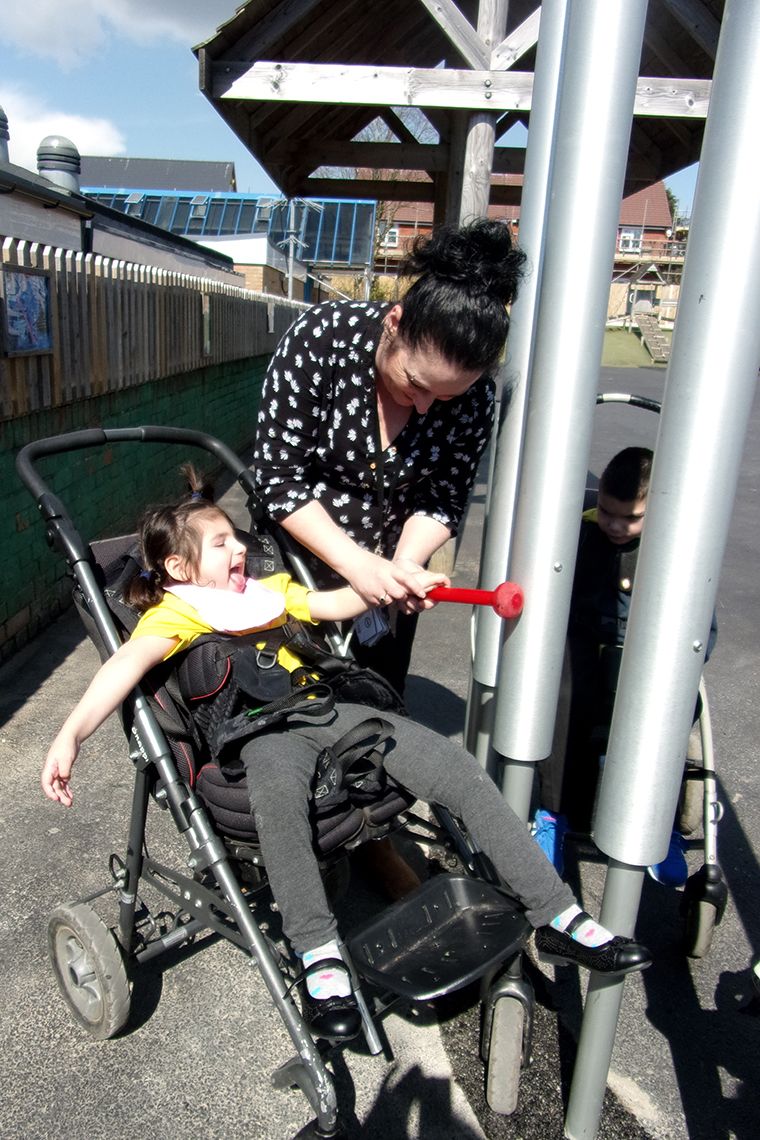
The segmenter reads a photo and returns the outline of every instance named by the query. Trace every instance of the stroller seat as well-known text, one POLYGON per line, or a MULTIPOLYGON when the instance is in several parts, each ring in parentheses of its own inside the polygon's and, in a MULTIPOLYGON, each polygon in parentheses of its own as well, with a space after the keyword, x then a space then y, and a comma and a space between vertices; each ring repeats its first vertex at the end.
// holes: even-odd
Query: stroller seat
MULTIPOLYGON (((185 703, 175 676, 181 656, 170 665, 159 667, 143 680, 140 687, 156 712, 181 776, 202 799, 220 836, 254 846, 258 844, 256 824, 251 812, 245 770, 233 772, 199 753, 198 742, 191 729, 192 715, 185 703)), ((340 848, 354 846, 385 833, 391 821, 414 802, 414 798, 389 780, 382 780, 382 787, 370 801, 357 804, 350 801, 325 809, 312 800, 311 811, 315 851, 322 859, 334 855, 340 848)), ((124 601, 123 593, 128 583, 139 570, 135 534, 91 544, 93 568, 123 640, 127 639, 139 617, 138 612, 124 601)), ((109 654, 81 590, 76 588, 74 600, 82 620, 103 659, 109 654)), ((246 535, 249 552, 248 571, 256 574, 261 549, 258 535, 246 535)))

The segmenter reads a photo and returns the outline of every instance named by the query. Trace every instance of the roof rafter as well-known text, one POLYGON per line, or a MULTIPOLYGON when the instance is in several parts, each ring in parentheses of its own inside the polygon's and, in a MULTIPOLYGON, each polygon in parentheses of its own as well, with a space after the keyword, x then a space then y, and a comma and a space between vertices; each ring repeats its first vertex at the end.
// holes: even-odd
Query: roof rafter
POLYGON ((506 70, 510 68, 521 58, 537 44, 540 21, 540 5, 520 26, 515 29, 499 44, 494 48, 491 55, 490 66, 492 70, 506 70))
POLYGON ((700 0, 663 0, 664 4, 678 22, 713 61, 716 54, 720 28, 719 24, 700 0))
POLYGON ((461 56, 472 68, 483 70, 490 68, 490 52, 484 41, 453 0, 419 0, 435 21, 461 56))

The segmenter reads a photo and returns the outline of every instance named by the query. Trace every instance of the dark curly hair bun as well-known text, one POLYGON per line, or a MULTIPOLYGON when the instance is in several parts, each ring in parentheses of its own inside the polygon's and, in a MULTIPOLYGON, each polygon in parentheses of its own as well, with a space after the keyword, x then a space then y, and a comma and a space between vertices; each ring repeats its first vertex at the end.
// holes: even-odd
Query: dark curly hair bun
POLYGON ((418 277, 403 298, 399 332, 412 349, 426 345, 467 370, 492 370, 503 351, 509 325, 506 306, 515 300, 526 261, 525 254, 513 242, 509 228, 505 223, 490 219, 481 219, 463 226, 441 226, 429 236, 416 239, 403 267, 405 275, 418 277))
POLYGON ((491 294, 505 304, 509 304, 516 296, 526 258, 522 250, 513 244, 509 228, 501 221, 483 219, 462 227, 443 226, 428 237, 417 237, 405 264, 405 270, 408 275, 418 275, 428 272, 444 280, 461 283, 471 291, 491 294))

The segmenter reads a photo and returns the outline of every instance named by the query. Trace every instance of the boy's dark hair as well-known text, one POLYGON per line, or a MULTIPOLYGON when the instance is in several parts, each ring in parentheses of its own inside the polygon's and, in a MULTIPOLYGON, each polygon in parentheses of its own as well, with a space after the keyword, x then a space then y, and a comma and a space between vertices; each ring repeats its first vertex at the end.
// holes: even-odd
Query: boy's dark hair
POLYGON ((600 477, 599 484, 599 491, 621 502, 632 502, 640 498, 645 498, 649 491, 653 454, 650 449, 642 447, 629 447, 616 454, 610 461, 600 477))
POLYGON ((196 524, 201 516, 221 516, 227 519, 225 512, 213 503, 213 488, 190 463, 180 469, 188 484, 187 494, 177 502, 149 507, 142 516, 138 531, 142 568, 142 572, 131 581, 125 592, 126 600, 141 611, 159 603, 164 593, 163 584, 166 578, 165 561, 170 555, 177 555, 191 568, 197 569, 201 552, 201 538, 196 524))
POLYGON ((513 243, 508 226, 500 221, 481 219, 464 226, 441 226, 429 236, 416 239, 402 269, 402 274, 418 276, 403 298, 398 331, 410 348, 433 348, 446 359, 468 370, 488 372, 497 365, 505 343, 509 327, 509 317, 506 306, 516 298, 527 256, 513 243))

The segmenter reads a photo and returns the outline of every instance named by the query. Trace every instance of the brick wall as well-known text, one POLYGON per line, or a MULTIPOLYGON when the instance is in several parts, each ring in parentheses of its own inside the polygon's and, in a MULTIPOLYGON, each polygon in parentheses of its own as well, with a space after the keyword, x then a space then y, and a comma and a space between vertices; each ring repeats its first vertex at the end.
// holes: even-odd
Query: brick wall
MULTIPOLYGON (((93 427, 119 427, 158 424, 202 430, 217 436, 239 454, 252 444, 260 392, 268 355, 211 366, 0 422, 0 582, 0 661, 7 658, 69 604, 71 589, 63 559, 48 548, 37 506, 15 472, 15 455, 25 443, 59 433, 93 427)), ((211 460, 200 449, 189 455, 176 445, 116 444, 109 448, 78 451, 41 460, 38 470, 67 508, 85 539, 131 531, 144 504, 174 497, 183 487, 177 468, 189 458, 208 470, 211 460)))

